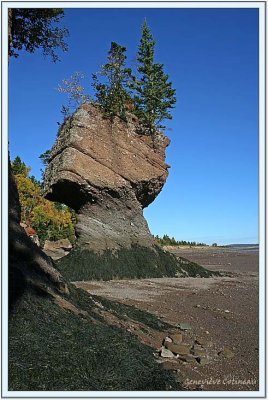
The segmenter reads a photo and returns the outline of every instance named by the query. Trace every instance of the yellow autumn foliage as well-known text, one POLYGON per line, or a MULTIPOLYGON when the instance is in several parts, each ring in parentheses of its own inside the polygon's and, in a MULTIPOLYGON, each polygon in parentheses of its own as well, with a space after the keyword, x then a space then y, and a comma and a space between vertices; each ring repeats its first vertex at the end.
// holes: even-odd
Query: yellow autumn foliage
POLYGON ((25 173, 15 175, 15 177, 19 194, 19 198, 21 206, 21 220, 34 228, 38 234, 41 244, 47 239, 50 240, 56 240, 64 238, 68 238, 73 243, 75 239, 75 234, 74 227, 75 217, 69 208, 60 204, 54 203, 47 200, 42 197, 42 191, 40 186, 32 179, 28 177, 25 173))

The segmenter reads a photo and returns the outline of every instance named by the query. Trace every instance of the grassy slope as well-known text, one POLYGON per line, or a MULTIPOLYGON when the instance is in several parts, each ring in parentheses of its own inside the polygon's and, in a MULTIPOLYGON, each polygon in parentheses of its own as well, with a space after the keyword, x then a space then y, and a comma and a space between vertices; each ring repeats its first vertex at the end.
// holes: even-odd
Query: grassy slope
MULTIPOLYGON (((141 343, 128 332, 101 322, 101 317, 93 314, 93 299, 81 290, 71 287, 71 293, 70 298, 73 304, 87 311, 89 315, 85 317, 77 316, 53 303, 50 297, 45 297, 31 290, 27 290, 11 315, 9 323, 9 390, 181 390, 170 371, 164 370, 155 362, 152 349, 141 343)), ((112 309, 117 316, 124 318, 128 315, 134 319, 143 321, 160 330, 166 326, 155 317, 149 314, 105 300, 102 304, 108 309, 112 309)))
POLYGON ((134 246, 128 249, 122 249, 113 254, 112 252, 107 250, 100 255, 92 251, 84 249, 75 249, 68 255, 57 261, 57 267, 63 275, 70 281, 89 280, 95 279, 105 280, 125 278, 148 278, 184 276, 195 276, 208 277, 219 273, 209 271, 199 265, 181 258, 179 260, 172 254, 163 250, 157 246, 153 249, 138 246, 134 246))

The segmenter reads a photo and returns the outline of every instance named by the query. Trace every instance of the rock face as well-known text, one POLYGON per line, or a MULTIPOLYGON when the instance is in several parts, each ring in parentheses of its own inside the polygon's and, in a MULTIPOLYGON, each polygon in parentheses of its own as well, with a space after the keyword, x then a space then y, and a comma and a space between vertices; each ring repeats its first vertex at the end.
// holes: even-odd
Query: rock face
POLYGON ((113 122, 103 117, 98 107, 90 104, 84 104, 61 127, 57 142, 52 149, 51 156, 45 175, 45 197, 50 200, 61 202, 75 209, 78 219, 76 229, 78 240, 76 245, 97 251, 108 249, 117 249, 134 245, 140 245, 149 247, 153 246, 153 239, 143 215, 143 208, 147 206, 154 200, 161 190, 166 180, 168 173, 168 167, 165 161, 165 150, 169 143, 169 139, 160 132, 154 137, 140 134, 141 128, 136 118, 129 115, 128 122, 124 122, 118 118, 114 118, 113 122))

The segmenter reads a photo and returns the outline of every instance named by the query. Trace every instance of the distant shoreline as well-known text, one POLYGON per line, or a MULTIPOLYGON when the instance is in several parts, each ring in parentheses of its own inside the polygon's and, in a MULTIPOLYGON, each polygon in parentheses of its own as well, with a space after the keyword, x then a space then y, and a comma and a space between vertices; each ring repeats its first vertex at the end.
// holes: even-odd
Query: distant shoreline
POLYGON ((198 246, 178 245, 171 245, 163 246, 161 247, 165 250, 177 249, 184 250, 188 250, 213 251, 213 252, 225 250, 228 251, 259 251, 259 244, 240 244, 234 245, 236 244, 230 244, 232 245, 228 245, 208 246, 210 245, 204 246, 198 246))

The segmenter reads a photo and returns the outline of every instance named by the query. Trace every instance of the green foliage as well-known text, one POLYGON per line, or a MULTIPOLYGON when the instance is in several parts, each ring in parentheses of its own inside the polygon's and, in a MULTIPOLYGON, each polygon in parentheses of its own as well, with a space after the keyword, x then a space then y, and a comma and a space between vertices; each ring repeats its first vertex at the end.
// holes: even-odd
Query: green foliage
POLYGON ((132 334, 122 329, 108 325, 106 321, 102 323, 96 323, 101 318, 92 311, 95 305, 93 299, 83 291, 74 289, 70 284, 70 295, 66 300, 72 302, 77 308, 83 306, 83 310, 88 312, 88 316, 81 317, 61 308, 53 302, 51 298, 39 295, 29 290, 26 291, 9 319, 9 390, 13 391, 34 390, 46 391, 57 390, 65 391, 78 390, 128 390, 180 390, 181 388, 170 371, 165 370, 155 361, 152 349, 142 343, 132 334))
POLYGON ((47 166, 50 160, 50 158, 51 150, 46 150, 46 151, 39 156, 39 157, 41 161, 45 167, 47 166))
POLYGON ((50 55, 54 62, 59 60, 59 57, 55 51, 57 48, 67 52, 67 45, 64 40, 68 33, 67 29, 54 26, 56 24, 60 21, 64 14, 63 9, 47 8, 15 8, 10 9, 11 17, 9 21, 11 28, 11 37, 9 45, 9 55, 11 56, 18 57, 18 51, 23 49, 32 54, 37 49, 41 48, 45 56, 50 55))
POLYGON ((170 108, 173 108, 176 102, 176 91, 172 87, 172 83, 168 81, 169 77, 164 71, 164 67, 163 64, 157 63, 154 62, 154 53, 155 43, 150 29, 146 21, 145 21, 143 25, 141 38, 137 56, 139 77, 133 80, 131 87, 133 88, 135 94, 134 98, 137 106, 136 113, 143 123, 149 130, 151 134, 157 129, 166 127, 160 123, 165 119, 171 119, 172 117, 169 111, 170 108))
MULTIPOLYGON (((188 276, 187 270, 187 266, 184 261, 182 268, 181 262, 172 254, 163 250, 157 246, 152 249, 146 247, 136 246, 130 248, 126 248, 114 251, 107 250, 100 254, 90 250, 76 248, 66 256, 57 261, 57 267, 62 274, 70 281, 90 280, 101 280, 122 279, 126 278, 131 279, 184 276, 188 276)), ((199 276, 207 275, 204 268, 196 264, 199 269, 199 276)), ((209 271, 208 275, 213 275, 213 272, 209 271)))
POLYGON ((27 177, 31 169, 30 167, 26 166, 26 165, 21 159, 19 156, 15 156, 17 157, 12 161, 11 162, 11 168, 14 175, 18 175, 19 174, 27 177))
POLYGON ((193 241, 186 241, 180 240, 182 241, 177 241, 174 237, 170 238, 166 233, 162 238, 157 235, 155 237, 156 240, 158 244, 159 244, 162 246, 201 246, 207 246, 207 244, 193 241))
POLYGON ((66 206, 66 209, 58 210, 52 202, 44 200, 34 207, 31 216, 31 223, 33 227, 37 232, 41 245, 47 240, 58 240, 64 238, 68 238, 72 244, 75 242, 75 232, 71 213, 66 206))
POLYGON ((93 83, 92 85, 95 91, 96 99, 97 103, 102 107, 105 115, 109 117, 118 116, 125 120, 126 118, 126 112, 127 104, 131 99, 129 92, 129 85, 132 78, 131 69, 125 67, 126 59, 126 48, 112 41, 111 47, 108 53, 108 62, 102 66, 100 72, 92 75, 93 83))
POLYGON ((217 243, 213 243, 212 245, 213 247, 217 247, 218 246, 217 243))
MULTIPOLYGON (((47 150, 39 156, 39 158, 44 166, 46 168, 50 160, 51 150, 52 149, 49 149, 47 150)), ((41 187, 42 185, 43 187, 44 181, 45 170, 41 169, 40 169, 42 176, 42 180, 41 187)))

